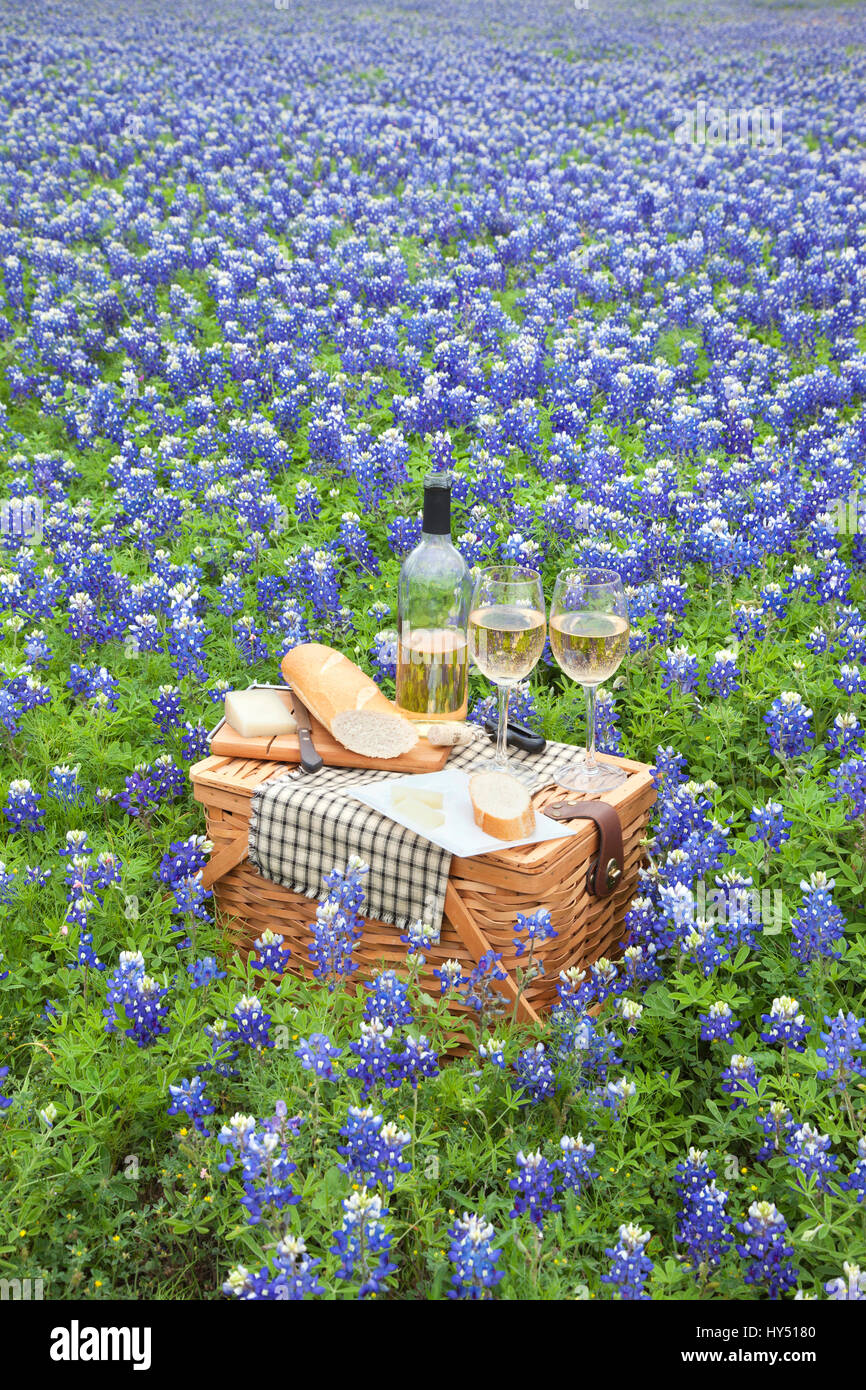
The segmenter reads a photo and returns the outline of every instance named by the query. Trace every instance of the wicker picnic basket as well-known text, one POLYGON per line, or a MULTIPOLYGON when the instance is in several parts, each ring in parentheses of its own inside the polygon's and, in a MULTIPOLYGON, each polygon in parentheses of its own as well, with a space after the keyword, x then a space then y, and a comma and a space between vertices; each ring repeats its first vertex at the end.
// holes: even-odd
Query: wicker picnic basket
MULTIPOLYGON (((536 952, 546 972, 530 982, 520 996, 519 1016, 532 1023, 555 1002, 558 972, 571 966, 585 967, 602 956, 615 955, 623 937, 625 913, 634 894, 646 824, 655 793, 647 765, 623 759, 604 758, 627 769, 628 780, 602 798, 617 809, 623 832, 623 871, 614 891, 604 898, 592 895, 586 879, 598 845, 598 833, 592 821, 582 821, 574 836, 467 858, 452 858, 440 943, 429 951, 420 984, 436 997, 440 987, 432 972, 450 958, 460 961, 466 975, 487 949, 500 953, 507 977, 499 987, 510 1000, 518 998, 514 926, 517 914, 548 908, 557 936, 536 952)), ((204 876, 205 886, 211 887, 230 943, 244 953, 266 928, 284 936, 291 951, 288 970, 310 976, 308 949, 315 902, 259 875, 247 860, 251 796, 258 785, 287 771, 285 764, 213 755, 191 767, 194 796, 205 806, 208 836, 215 846, 204 876)), ((406 949, 395 926, 368 919, 354 953, 364 979, 387 967, 405 968, 406 949)), ((550 785, 532 797, 536 810, 571 799, 562 790, 550 785)))

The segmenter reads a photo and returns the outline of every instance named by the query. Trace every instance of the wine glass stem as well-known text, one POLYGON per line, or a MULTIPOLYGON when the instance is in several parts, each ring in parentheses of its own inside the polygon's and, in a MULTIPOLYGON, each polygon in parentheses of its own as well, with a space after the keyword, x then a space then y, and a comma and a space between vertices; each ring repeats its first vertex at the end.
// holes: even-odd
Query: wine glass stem
POLYGON ((508 759, 507 743, 508 721, 509 687, 500 684, 497 688, 498 704, 498 722, 495 761, 500 769, 505 769, 508 759))
POLYGON ((586 701, 586 756, 585 767, 588 772, 593 773, 598 771, 595 746, 596 740, 595 708, 596 702, 596 685, 586 685, 584 689, 586 701))

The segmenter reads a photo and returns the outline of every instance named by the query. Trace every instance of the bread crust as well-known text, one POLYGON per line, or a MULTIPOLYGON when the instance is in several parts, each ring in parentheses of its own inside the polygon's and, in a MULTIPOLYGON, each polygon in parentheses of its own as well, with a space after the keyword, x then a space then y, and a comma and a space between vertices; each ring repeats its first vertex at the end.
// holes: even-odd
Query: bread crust
MULTIPOLYGON (((283 657, 280 667, 284 678, 313 716, 344 746, 362 755, 387 761, 408 751, 417 743, 418 737, 410 722, 402 717, 394 704, 385 697, 372 679, 342 653, 321 643, 307 643, 296 646, 283 657), (367 748, 357 725, 342 717, 368 714, 386 715, 391 722, 394 750, 390 755, 367 748), (343 727, 343 738, 338 728, 343 727)), ((370 734, 378 749, 384 721, 372 720, 370 734)))
POLYGON ((469 790, 475 822, 485 833, 495 838, 507 841, 524 838, 532 835, 536 827, 536 815, 527 791, 527 804, 521 812, 512 816, 500 816, 479 805, 478 797, 483 793, 482 784, 493 776, 508 775, 485 771, 469 777, 469 790))
POLYGON ((303 703, 319 722, 331 731, 331 724, 335 715, 352 711, 367 710, 398 715, 396 708, 365 673, 342 653, 321 643, 306 643, 294 647, 282 659, 281 670, 286 682, 296 690, 303 703))

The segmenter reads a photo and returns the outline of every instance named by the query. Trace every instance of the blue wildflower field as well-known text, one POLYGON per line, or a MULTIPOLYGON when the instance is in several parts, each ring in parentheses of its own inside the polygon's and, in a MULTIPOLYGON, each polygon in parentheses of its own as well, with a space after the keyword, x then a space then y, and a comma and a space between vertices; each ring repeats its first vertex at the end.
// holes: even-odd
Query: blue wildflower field
MULTIPOLYGON (((866 523, 866 10, 862 4, 807 4, 419 3, 16 4, 2 0, 0 30, 0 309, 2 862, 0 866, 0 1277, 37 1281, 51 1299, 866 1299, 866 1115, 863 900, 866 860, 866 523), (406 967, 359 987, 351 955, 366 896, 363 866, 336 864, 309 916, 317 980, 298 982, 267 936, 247 962, 232 954, 201 876, 209 852, 188 780, 228 688, 277 679, 281 655, 311 638, 341 648, 393 693, 394 602, 400 561, 419 537, 420 482, 432 463, 454 469, 455 541, 471 565, 500 559, 538 567, 547 583, 573 558, 617 569, 628 587, 632 650, 597 706, 599 746, 652 764, 659 789, 624 956, 561 979, 555 1012, 533 1031, 497 1011, 494 959, 467 978, 443 971, 441 999, 419 993, 424 926, 409 932, 406 967), (448 1063, 449 996, 474 1004, 473 1055, 448 1063)), ((553 738, 582 742, 581 692, 545 657, 517 701, 521 719, 553 738)), ((490 685, 472 674, 471 718, 490 715, 490 685)), ((514 925, 525 943, 545 935, 544 913, 514 925)))

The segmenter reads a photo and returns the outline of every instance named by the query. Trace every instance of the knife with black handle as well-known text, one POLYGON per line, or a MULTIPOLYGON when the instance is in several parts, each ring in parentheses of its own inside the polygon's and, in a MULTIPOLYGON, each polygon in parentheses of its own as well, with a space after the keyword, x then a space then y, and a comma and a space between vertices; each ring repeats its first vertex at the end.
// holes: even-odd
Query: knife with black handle
POLYGON ((302 767, 306 772, 313 773, 319 771, 323 765, 323 760, 316 750, 312 739, 310 715, 305 706, 294 691, 292 691, 293 712, 297 725, 297 734, 300 752, 300 762, 302 767))
MULTIPOLYGON (((507 736, 506 741, 508 746, 530 754, 538 754, 544 751, 546 746, 546 740, 540 735, 535 734, 525 726, 509 721, 507 727, 507 736)), ((496 740, 497 726, 493 720, 488 720, 483 727, 491 739, 496 740)))

